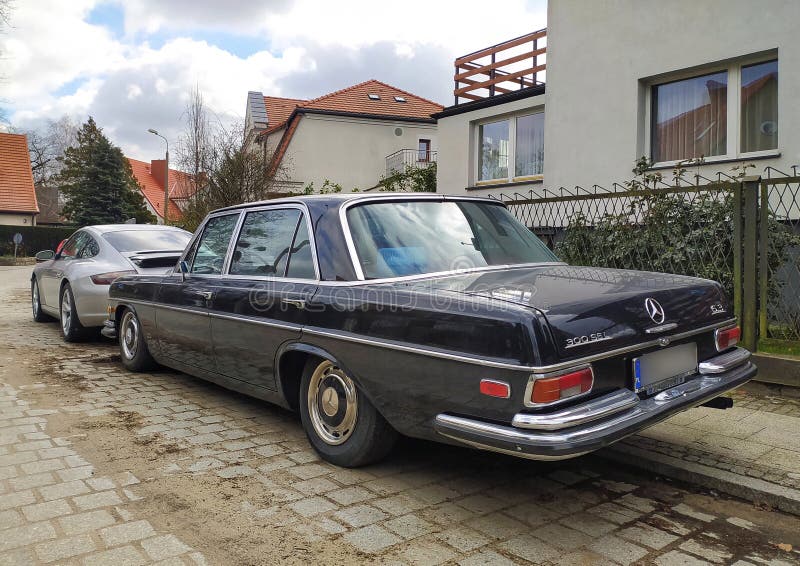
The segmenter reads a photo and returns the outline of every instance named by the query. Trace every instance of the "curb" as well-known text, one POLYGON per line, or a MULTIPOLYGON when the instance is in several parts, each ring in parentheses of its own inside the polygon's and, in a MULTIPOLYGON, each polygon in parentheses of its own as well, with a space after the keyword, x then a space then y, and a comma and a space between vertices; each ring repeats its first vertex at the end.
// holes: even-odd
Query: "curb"
POLYGON ((763 504, 800 517, 800 490, 786 487, 760 479, 742 475, 693 462, 687 461, 663 454, 641 449, 625 444, 617 444, 594 454, 605 459, 659 474, 677 480, 702 486, 758 504, 763 504))

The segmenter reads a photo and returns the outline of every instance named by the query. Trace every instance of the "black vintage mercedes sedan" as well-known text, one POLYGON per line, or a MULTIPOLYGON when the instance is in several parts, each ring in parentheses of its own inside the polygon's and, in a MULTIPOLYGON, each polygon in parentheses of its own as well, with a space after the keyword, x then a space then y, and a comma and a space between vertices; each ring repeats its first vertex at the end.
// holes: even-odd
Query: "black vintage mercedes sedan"
POLYGON ((389 452, 399 433, 536 459, 563 459, 593 451, 695 405, 725 406, 715 397, 750 380, 756 372, 748 351, 736 346, 740 333, 729 301, 718 282, 675 275, 569 266, 562 262, 500 203, 488 199, 413 194, 340 194, 277 199, 218 210, 209 215, 170 274, 122 276, 112 284, 106 334, 117 335, 124 365, 139 372, 159 363, 297 411, 311 443, 324 459, 349 468, 375 461, 389 452))

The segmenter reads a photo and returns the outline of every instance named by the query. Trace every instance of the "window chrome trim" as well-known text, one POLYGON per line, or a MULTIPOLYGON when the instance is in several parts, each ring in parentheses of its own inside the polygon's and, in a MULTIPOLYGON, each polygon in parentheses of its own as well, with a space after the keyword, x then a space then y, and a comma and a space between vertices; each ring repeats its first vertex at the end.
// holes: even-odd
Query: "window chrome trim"
POLYGON ((379 283, 397 281, 404 281, 413 279, 496 269, 507 269, 513 267, 549 265, 565 265, 565 262, 540 262, 528 264, 513 264, 485 266, 459 270, 452 270, 386 278, 366 279, 357 254, 347 218, 347 211, 354 206, 373 202, 422 201, 437 201, 441 202, 460 201, 468 201, 488 203, 506 208, 501 201, 485 197, 476 197, 452 195, 431 195, 398 194, 388 196, 360 197, 349 199, 340 205, 339 210, 340 226, 343 232, 349 256, 358 281, 366 281, 370 283, 379 283))
MULTIPOLYGON (((233 211, 227 210, 209 214, 198 228, 177 262, 185 261, 188 253, 197 242, 199 245, 199 240, 204 232, 207 225, 212 219, 233 214, 238 214, 237 224, 234 227, 233 235, 242 219, 242 209, 233 211)), ((222 277, 222 274, 197 274, 190 272, 193 266, 193 261, 188 273, 182 274, 187 278, 196 277, 201 278, 216 279, 222 277)), ((223 258, 223 273, 225 268, 228 256, 231 250, 231 242, 234 238, 231 236, 225 258, 223 258)), ((181 277, 181 272, 176 273, 174 266, 170 277, 181 277)))
MULTIPOLYGON (((224 278, 244 279, 262 281, 307 282, 319 283, 320 279, 320 271, 317 254, 316 242, 308 208, 304 203, 276 203, 256 206, 241 209, 242 214, 235 230, 235 237, 231 242, 223 272, 224 278), (315 274, 316 279, 291 278, 276 276, 260 275, 254 276, 233 274, 229 273, 232 256, 241 233, 247 214, 273 210, 281 210, 290 209, 299 210, 306 227, 309 237, 315 274)), ((291 246, 297 233, 298 224, 295 228, 292 238, 291 246)), ((287 257, 287 266, 290 258, 287 257)))

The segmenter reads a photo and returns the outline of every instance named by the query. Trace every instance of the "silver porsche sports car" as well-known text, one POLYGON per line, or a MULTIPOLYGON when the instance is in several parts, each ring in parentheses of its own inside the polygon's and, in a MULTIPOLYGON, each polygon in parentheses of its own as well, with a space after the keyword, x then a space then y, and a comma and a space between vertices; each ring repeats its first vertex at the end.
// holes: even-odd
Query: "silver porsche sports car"
POLYGON ((162 274, 173 267, 191 238, 191 234, 179 228, 166 226, 121 224, 88 226, 77 231, 55 251, 45 250, 37 254, 37 263, 31 276, 31 294, 33 317, 39 323, 54 317, 59 318, 64 339, 69 342, 84 338, 103 325, 107 317, 108 289, 113 280, 124 274, 162 274))

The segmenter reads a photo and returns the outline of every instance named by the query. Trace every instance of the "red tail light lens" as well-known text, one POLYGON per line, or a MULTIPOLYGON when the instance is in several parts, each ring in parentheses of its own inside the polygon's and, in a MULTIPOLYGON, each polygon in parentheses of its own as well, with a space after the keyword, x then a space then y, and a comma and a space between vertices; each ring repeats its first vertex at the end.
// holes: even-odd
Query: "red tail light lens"
POLYGON ((480 392, 485 395, 500 398, 506 399, 510 397, 510 385, 504 382, 486 379, 480 381, 480 392))
POLYGON ((128 271, 124 271, 110 272, 101 274, 93 275, 91 277, 92 282, 97 285, 110 285, 115 279, 124 275, 135 273, 135 271, 130 270, 128 271))
POLYGON ((593 384, 593 371, 591 367, 587 367, 574 371, 557 376, 545 378, 540 378, 535 381, 530 401, 534 403, 549 403, 569 398, 590 391, 593 384))
POLYGON ((739 326, 725 329, 720 329, 716 330, 715 335, 716 346, 717 350, 721 352, 734 346, 739 342, 741 335, 741 330, 739 326))

